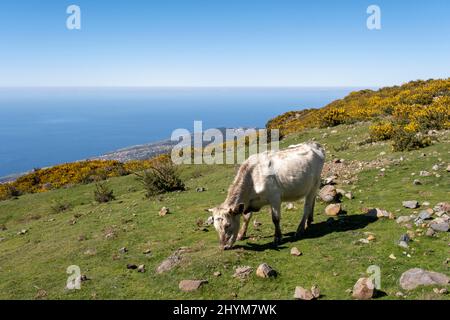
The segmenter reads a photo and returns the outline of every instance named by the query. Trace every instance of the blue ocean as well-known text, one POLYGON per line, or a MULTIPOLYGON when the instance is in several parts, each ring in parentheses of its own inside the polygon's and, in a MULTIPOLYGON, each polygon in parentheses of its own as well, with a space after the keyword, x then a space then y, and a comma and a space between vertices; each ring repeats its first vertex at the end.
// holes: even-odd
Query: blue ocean
POLYGON ((0 93, 0 176, 23 172, 33 169, 96 156, 125 147, 168 139, 174 129, 183 128, 193 131, 193 121, 198 120, 203 121, 203 128, 263 127, 269 119, 287 111, 323 106, 332 101, 343 97, 358 88, 150 88, 1 88, 0 93))

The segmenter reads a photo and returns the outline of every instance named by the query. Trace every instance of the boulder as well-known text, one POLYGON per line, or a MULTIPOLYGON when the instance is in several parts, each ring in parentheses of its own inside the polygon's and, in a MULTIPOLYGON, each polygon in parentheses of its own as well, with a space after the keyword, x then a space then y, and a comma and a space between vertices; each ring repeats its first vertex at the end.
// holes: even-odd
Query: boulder
POLYGON ((400 278, 400 283, 401 287, 405 290, 413 290, 419 286, 438 285, 444 286, 450 283, 450 278, 444 274, 425 270, 418 268, 413 268, 403 273, 400 278))
POLYGON ((415 200, 410 200, 408 201, 403 201, 402 203, 403 207, 411 209, 415 209, 419 207, 419 202, 415 200))
POLYGON ((249 276, 251 273, 253 269, 252 267, 248 266, 240 266, 235 269, 235 273, 234 273, 233 277, 243 279, 249 276))
POLYGON ((206 280, 182 280, 179 284, 179 289, 185 292, 191 292, 197 290, 203 285, 208 283, 208 281, 206 280))
POLYGON ((372 298, 375 290, 373 282, 370 278, 360 278, 353 287, 352 296, 354 299, 363 300, 367 300, 372 298))
POLYGON ((321 296, 320 289, 317 285, 313 285, 315 286, 312 286, 311 291, 312 294, 315 299, 317 299, 321 296))
POLYGON ((399 224, 407 223, 411 221, 413 218, 409 216, 401 216, 397 218, 396 221, 399 224))
POLYGON ((449 222, 441 221, 443 222, 438 222, 432 221, 434 222, 430 223, 430 228, 434 230, 434 231, 441 232, 448 232, 450 228, 450 226, 449 222))
POLYGON ((301 256, 302 254, 297 247, 293 247, 290 252, 291 255, 296 256, 301 256))
POLYGON ((256 271, 256 275, 259 277, 264 278, 275 277, 277 276, 277 272, 275 270, 265 263, 264 263, 260 265, 259 266, 256 271))
POLYGON ((366 216, 376 218, 393 218, 393 214, 392 214, 386 210, 381 209, 377 208, 372 208, 374 209, 368 209, 366 213, 366 216))
POLYGON ((178 250, 175 252, 161 263, 156 269, 156 273, 160 274, 169 271, 179 264, 182 261, 181 250, 178 250))
POLYGON ((335 187, 331 185, 326 185, 320 190, 319 195, 319 196, 324 202, 329 203, 333 202, 337 197, 337 192, 335 187))
POLYGON ((302 300, 313 300, 314 298, 314 297, 311 291, 303 288, 304 287, 297 286, 295 290, 294 297, 295 299, 302 300))
POLYGON ((166 207, 162 207, 159 212, 159 216, 163 217, 164 216, 170 213, 170 212, 169 208, 166 207))
POLYGON ((325 208, 325 212, 327 216, 337 216, 342 212, 342 208, 341 204, 330 204, 325 208))

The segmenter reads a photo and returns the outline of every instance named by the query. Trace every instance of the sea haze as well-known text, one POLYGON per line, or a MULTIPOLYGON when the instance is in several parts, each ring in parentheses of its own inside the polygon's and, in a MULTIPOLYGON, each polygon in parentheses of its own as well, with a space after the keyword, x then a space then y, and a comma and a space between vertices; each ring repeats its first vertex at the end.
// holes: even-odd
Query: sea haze
POLYGON ((93 157, 121 148, 170 138, 172 131, 178 128, 185 128, 192 132, 194 120, 203 120, 204 129, 211 128, 263 127, 270 118, 287 111, 323 106, 332 101, 343 97, 358 88, 1 88, 0 93, 0 176, 23 172, 36 168, 93 157))

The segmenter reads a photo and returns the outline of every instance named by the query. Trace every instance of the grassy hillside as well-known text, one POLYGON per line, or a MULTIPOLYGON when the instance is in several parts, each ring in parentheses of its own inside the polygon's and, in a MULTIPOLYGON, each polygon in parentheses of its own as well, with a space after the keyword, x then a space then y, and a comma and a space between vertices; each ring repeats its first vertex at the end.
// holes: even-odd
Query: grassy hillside
MULTIPOLYGON (((279 248, 272 248, 273 226, 267 208, 255 216, 262 224, 260 230, 249 227, 248 240, 238 242, 235 250, 222 252, 218 247, 217 235, 213 227, 201 228, 197 226, 198 219, 207 220, 208 214, 203 210, 222 202, 236 171, 236 166, 184 166, 179 169, 188 190, 157 197, 151 200, 145 199, 142 188, 132 175, 108 179, 108 184, 114 191, 116 200, 106 204, 93 203, 94 184, 80 185, 43 193, 27 194, 15 199, 0 202, 0 224, 7 229, 0 232, 0 294, 1 299, 224 299, 291 299, 296 286, 310 287, 316 283, 321 289, 324 299, 351 299, 348 292, 371 264, 381 267, 382 290, 387 294, 379 299, 403 299, 396 296, 400 289, 398 282, 400 275, 409 268, 418 267, 448 274, 448 264, 444 263, 449 256, 450 233, 441 233, 432 238, 425 236, 414 226, 409 230, 417 234, 406 251, 395 243, 408 229, 391 220, 369 220, 362 215, 364 208, 382 208, 393 212, 396 216, 412 214, 415 210, 401 208, 403 200, 429 201, 431 206, 450 199, 450 174, 445 170, 450 162, 450 131, 440 131, 437 143, 424 149, 401 153, 393 153, 388 142, 364 144, 368 137, 369 122, 348 125, 341 125, 331 129, 314 129, 290 135, 282 142, 282 147, 314 139, 326 146, 328 159, 325 175, 338 170, 341 175, 340 187, 355 194, 354 200, 343 199, 343 204, 348 214, 332 223, 325 223, 328 218, 323 212, 325 204, 319 202, 316 208, 315 223, 302 240, 293 240, 289 236, 295 231, 299 221, 302 202, 295 203, 296 209, 282 212, 282 225, 285 241, 279 248), (277 279, 260 279, 253 274, 243 281, 232 277, 235 266, 248 265, 255 269, 264 261, 279 272, 277 279), (81 290, 66 291, 66 268, 76 264, 90 280, 83 282, 81 290), (181 247, 189 247, 180 264, 168 273, 156 274, 155 269, 162 261, 181 247), (178 288, 178 282, 184 279, 205 279, 210 281, 197 292, 183 293, 178 288), (55 200, 71 203, 70 210, 55 214, 51 207, 55 200), (429 177, 417 177, 421 170, 433 171, 432 166, 441 164, 437 173, 429 177), (125 268, 129 264, 145 264, 147 272, 141 273, 125 268), (376 240, 368 244, 359 243, 358 239, 367 238, 367 232, 374 233, 376 240), (172 213, 162 217, 157 214, 162 206, 169 207, 172 213), (290 248, 295 246, 304 254, 299 257, 290 256, 290 248), (343 164, 331 164, 333 158, 345 159, 343 164), (423 185, 413 185, 413 179, 420 179, 423 185), (196 192, 196 187, 204 187, 206 192, 196 192), (119 253, 121 247, 127 247, 128 253, 119 253), (217 277, 212 274, 219 270, 222 275, 217 277), (396 255, 396 261, 389 258, 390 254, 396 255), (149 248, 152 254, 143 254, 149 248)), ((440 295, 433 292, 433 287, 423 287, 409 293, 403 291, 406 299, 448 299, 450 295, 440 295)))

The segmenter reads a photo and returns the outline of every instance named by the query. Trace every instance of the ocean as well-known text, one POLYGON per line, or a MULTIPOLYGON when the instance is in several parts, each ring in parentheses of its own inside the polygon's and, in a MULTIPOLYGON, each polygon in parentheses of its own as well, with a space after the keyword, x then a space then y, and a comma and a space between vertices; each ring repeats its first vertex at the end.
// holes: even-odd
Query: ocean
POLYGON ((0 88, 0 177, 33 169, 89 158, 122 148, 161 140, 169 139, 174 129, 183 128, 193 131, 193 121, 198 120, 203 121, 203 129, 212 128, 264 127, 269 119, 287 111, 321 107, 332 101, 343 97, 359 88, 0 88))

